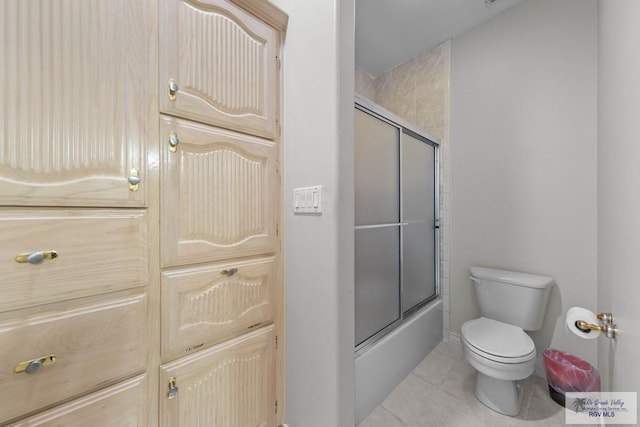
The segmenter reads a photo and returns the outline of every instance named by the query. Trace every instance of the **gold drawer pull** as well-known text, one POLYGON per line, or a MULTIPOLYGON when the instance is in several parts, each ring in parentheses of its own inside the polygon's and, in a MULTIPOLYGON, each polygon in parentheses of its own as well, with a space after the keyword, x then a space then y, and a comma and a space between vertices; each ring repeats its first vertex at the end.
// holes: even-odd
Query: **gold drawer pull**
POLYGON ((220 274, 225 276, 230 277, 237 273, 238 272, 238 268, 232 268, 230 269, 225 269, 221 270, 220 274))
POLYGON ((139 171, 136 169, 130 169, 130 174, 128 178, 129 187, 130 191, 134 192, 138 191, 139 185, 141 181, 139 174, 139 171))
POLYGON ((29 253, 24 253, 16 255, 15 260, 16 262, 21 263, 40 264, 43 260, 47 259, 51 260, 57 258, 58 254, 55 250, 46 251, 29 253))
POLYGON ((174 398, 178 395, 179 389, 176 384, 177 381, 175 377, 172 377, 169 379, 167 396, 170 400, 174 398))
POLYGON ((55 364, 57 360, 57 356, 54 354, 53 354, 40 358, 27 361, 19 363, 14 369, 14 373, 20 373, 24 372, 28 374, 33 374, 39 372, 43 368, 55 364))
POLYGON ((168 90, 169 88, 168 96, 170 100, 175 100, 177 96, 177 92, 179 91, 179 87, 175 80, 171 79, 170 79, 168 83, 168 90))
POLYGON ((177 132, 171 131, 169 134, 169 149, 172 153, 177 151, 177 146, 179 145, 180 141, 176 133, 177 132))

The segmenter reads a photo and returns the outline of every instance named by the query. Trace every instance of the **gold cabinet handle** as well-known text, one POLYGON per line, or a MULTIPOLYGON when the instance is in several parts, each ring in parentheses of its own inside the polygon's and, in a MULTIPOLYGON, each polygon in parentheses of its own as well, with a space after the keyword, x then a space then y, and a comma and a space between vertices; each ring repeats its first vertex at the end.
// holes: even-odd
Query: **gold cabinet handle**
POLYGON ((177 151, 177 146, 179 145, 180 141, 176 133, 177 132, 171 131, 169 134, 169 149, 172 153, 177 151))
POLYGON ((28 253, 22 253, 15 256, 15 261, 19 263, 23 263, 38 264, 42 262, 43 260, 47 259, 51 260, 57 258, 58 254, 55 250, 51 250, 47 251, 28 253))
POLYGON ((171 101, 175 100, 178 92, 179 88, 178 84, 173 80, 175 79, 170 79, 168 83, 168 90, 169 88, 168 96, 171 101))
POLYGON ((178 395, 179 389, 176 385, 177 381, 175 377, 170 377, 168 384, 168 389, 167 396, 170 400, 174 398, 178 395))
POLYGON ((47 356, 22 362, 21 362, 15 366, 14 371, 16 373, 22 373, 33 374, 39 372, 42 368, 53 365, 57 362, 57 356, 54 354, 52 354, 47 356))
POLYGON ((139 173, 137 169, 131 169, 130 172, 128 179, 130 191, 134 192, 138 191, 140 180, 139 173))
POLYGON ((220 271, 220 274, 225 276, 230 277, 237 273, 238 272, 238 268, 232 268, 230 269, 224 269, 220 271))

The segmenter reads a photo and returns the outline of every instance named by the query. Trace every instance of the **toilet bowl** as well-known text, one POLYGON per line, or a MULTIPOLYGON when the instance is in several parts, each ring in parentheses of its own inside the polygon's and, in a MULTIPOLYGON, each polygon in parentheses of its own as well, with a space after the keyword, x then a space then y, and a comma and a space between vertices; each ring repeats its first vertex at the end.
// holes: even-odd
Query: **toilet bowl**
POLYGON ((520 412, 521 403, 519 387, 517 381, 529 377, 535 370, 536 349, 533 341, 525 331, 535 331, 541 328, 546 311, 551 287, 555 281, 550 277, 483 267, 471 267, 470 271, 478 303, 482 317, 465 322, 461 329, 461 340, 464 357, 477 371, 475 394, 479 401, 493 410, 506 415, 515 416, 520 412))
POLYGON ((521 406, 519 389, 517 381, 528 377, 534 372, 536 353, 535 346, 532 340, 521 328, 498 321, 482 317, 463 323, 461 338, 464 356, 469 363, 478 371, 475 392, 476 397, 486 406, 505 415, 514 416, 518 415, 521 406))

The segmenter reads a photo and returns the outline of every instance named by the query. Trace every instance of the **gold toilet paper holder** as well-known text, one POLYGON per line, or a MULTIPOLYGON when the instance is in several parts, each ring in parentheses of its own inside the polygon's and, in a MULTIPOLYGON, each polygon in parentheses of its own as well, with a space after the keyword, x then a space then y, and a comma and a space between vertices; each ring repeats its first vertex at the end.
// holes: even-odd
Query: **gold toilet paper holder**
POLYGON ((618 332, 617 325, 613 324, 613 315, 610 313, 600 313, 596 316, 599 321, 601 321, 603 325, 598 325, 592 324, 582 320, 577 320, 574 325, 583 332, 588 333, 592 330, 596 330, 601 332, 608 338, 616 338, 618 332))

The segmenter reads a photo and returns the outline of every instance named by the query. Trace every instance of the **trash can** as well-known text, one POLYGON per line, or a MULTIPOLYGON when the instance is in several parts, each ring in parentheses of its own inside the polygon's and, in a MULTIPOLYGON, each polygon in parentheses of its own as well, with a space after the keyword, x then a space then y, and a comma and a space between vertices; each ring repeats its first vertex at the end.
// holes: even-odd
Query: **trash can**
POLYGON ((551 399, 564 407, 566 406, 565 393, 570 392, 600 392, 600 376, 597 370, 588 362, 575 356, 554 349, 548 348, 543 351, 544 361, 549 392, 551 399))

